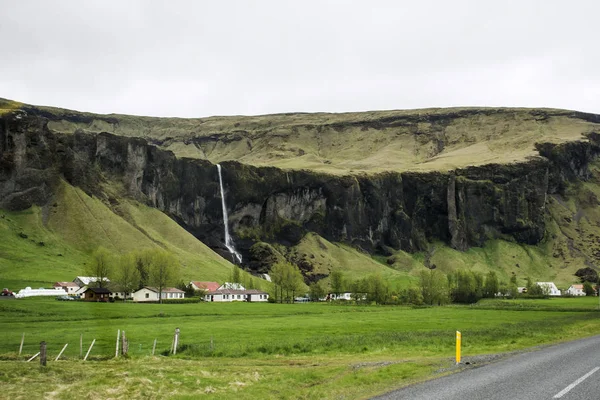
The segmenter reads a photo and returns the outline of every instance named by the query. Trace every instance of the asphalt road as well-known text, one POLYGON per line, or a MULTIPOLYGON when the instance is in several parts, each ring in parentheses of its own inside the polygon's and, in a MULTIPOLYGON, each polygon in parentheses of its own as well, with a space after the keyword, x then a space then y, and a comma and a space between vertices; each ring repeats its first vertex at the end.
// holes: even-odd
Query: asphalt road
MULTIPOLYGON (((407 399, 416 400, 498 400, 516 399, 531 400, 551 399, 574 400, 600 400, 600 335, 589 338, 565 343, 540 349, 532 352, 523 353, 489 364, 464 370, 458 373, 411 386, 377 397, 378 400, 407 399)), ((469 361, 467 356, 463 361, 469 361)))

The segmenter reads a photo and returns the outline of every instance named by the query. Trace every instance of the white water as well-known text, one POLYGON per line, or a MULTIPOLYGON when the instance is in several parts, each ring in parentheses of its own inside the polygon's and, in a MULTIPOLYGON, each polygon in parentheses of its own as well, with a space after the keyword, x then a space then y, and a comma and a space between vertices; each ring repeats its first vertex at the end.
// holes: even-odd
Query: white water
POLYGON ((242 256, 236 250, 232 239, 229 233, 228 222, 228 215, 226 207, 225 196, 224 191, 220 164, 217 164, 218 173, 219 177, 220 188, 222 207, 223 218, 225 237, 225 245, 228 250, 238 261, 240 264, 242 261, 242 256))

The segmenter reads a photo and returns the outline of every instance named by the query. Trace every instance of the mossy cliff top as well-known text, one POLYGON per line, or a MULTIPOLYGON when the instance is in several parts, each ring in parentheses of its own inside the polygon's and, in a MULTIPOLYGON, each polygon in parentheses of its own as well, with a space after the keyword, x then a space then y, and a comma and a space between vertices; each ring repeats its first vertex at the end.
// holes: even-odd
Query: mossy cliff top
POLYGON ((573 141, 587 141, 586 136, 600 132, 600 115, 556 109, 496 108, 445 108, 344 113, 295 113, 253 116, 237 116, 197 118, 166 118, 120 115, 116 114, 102 115, 55 108, 28 105, 0 98, 0 114, 19 112, 48 118, 48 129, 54 133, 72 133, 78 130, 89 133, 107 132, 122 136, 143 137, 159 147, 173 151, 179 157, 188 157, 208 160, 214 163, 233 160, 256 166, 274 166, 286 169, 306 169, 336 174, 390 171, 445 171, 472 166, 518 162, 539 154, 536 143, 563 143, 573 141))

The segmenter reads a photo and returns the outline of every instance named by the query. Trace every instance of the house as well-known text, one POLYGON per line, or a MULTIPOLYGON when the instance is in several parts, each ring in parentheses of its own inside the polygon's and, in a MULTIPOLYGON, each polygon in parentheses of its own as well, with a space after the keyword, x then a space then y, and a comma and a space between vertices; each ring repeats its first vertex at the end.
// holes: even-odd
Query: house
POLYGON ((344 292, 346 293, 341 293, 337 294, 333 293, 329 293, 326 298, 327 301, 332 300, 344 300, 348 301, 352 300, 352 293, 348 292, 344 292))
POLYGON ((220 286, 220 284, 216 282, 200 281, 191 281, 190 283, 191 287, 195 290, 214 291, 218 290, 220 286))
MULTIPOLYGON (((95 277, 90 277, 78 276, 73 280, 74 284, 75 282, 79 287, 90 286, 90 283, 94 283, 98 281, 99 278, 95 277)), ((103 278, 103 282, 110 282, 110 281, 107 277, 103 278)))
POLYGON ((541 287, 544 291, 546 293, 550 296, 561 296, 561 292, 556 286, 553 282, 536 282, 537 285, 541 287))
POLYGON ((205 293, 204 300, 208 302, 231 302, 236 301, 259 302, 268 302, 268 293, 259 290, 253 289, 246 290, 244 289, 240 290, 236 289, 221 289, 223 290, 212 291, 205 293))
POLYGON ((237 290, 245 290, 245 289, 240 283, 236 283, 226 282, 218 288, 217 291, 222 290, 228 289, 237 290))
POLYGON ((104 302, 108 302, 110 298, 111 291, 106 288, 101 288, 89 287, 84 293, 84 300, 87 301, 104 302))
POLYGON ((78 288, 74 293, 75 296, 79 296, 83 299, 85 296, 85 292, 88 288, 88 286, 85 286, 78 288))
POLYGON ((585 296, 586 294, 583 288, 583 284, 575 284, 573 285, 572 285, 567 289, 566 294, 573 296, 585 296))
POLYGON ((64 291, 68 293, 68 295, 76 295, 76 293, 80 287, 75 283, 73 282, 55 282, 53 286, 55 288, 63 289, 64 291))
MULTIPOLYGON (((159 302, 159 289, 154 287, 145 286, 132 294, 133 300, 137 302, 159 302)), ((179 289, 175 288, 163 288, 160 298, 164 299, 183 299, 185 296, 185 292, 179 289)))
POLYGON ((110 297, 114 299, 118 299, 120 300, 127 299, 131 299, 131 293, 127 293, 123 287, 119 284, 114 282, 109 282, 106 286, 111 292, 111 293, 110 297))

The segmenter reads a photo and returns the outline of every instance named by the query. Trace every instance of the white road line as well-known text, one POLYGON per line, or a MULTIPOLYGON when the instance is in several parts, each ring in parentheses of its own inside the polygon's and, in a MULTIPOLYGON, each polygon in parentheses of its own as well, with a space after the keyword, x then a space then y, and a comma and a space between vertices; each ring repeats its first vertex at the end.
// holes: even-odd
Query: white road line
POLYGON ((557 399, 562 397, 576 386, 600 369, 600 367, 596 367, 586 374, 575 381, 560 392, 553 397, 553 398, 557 399))

